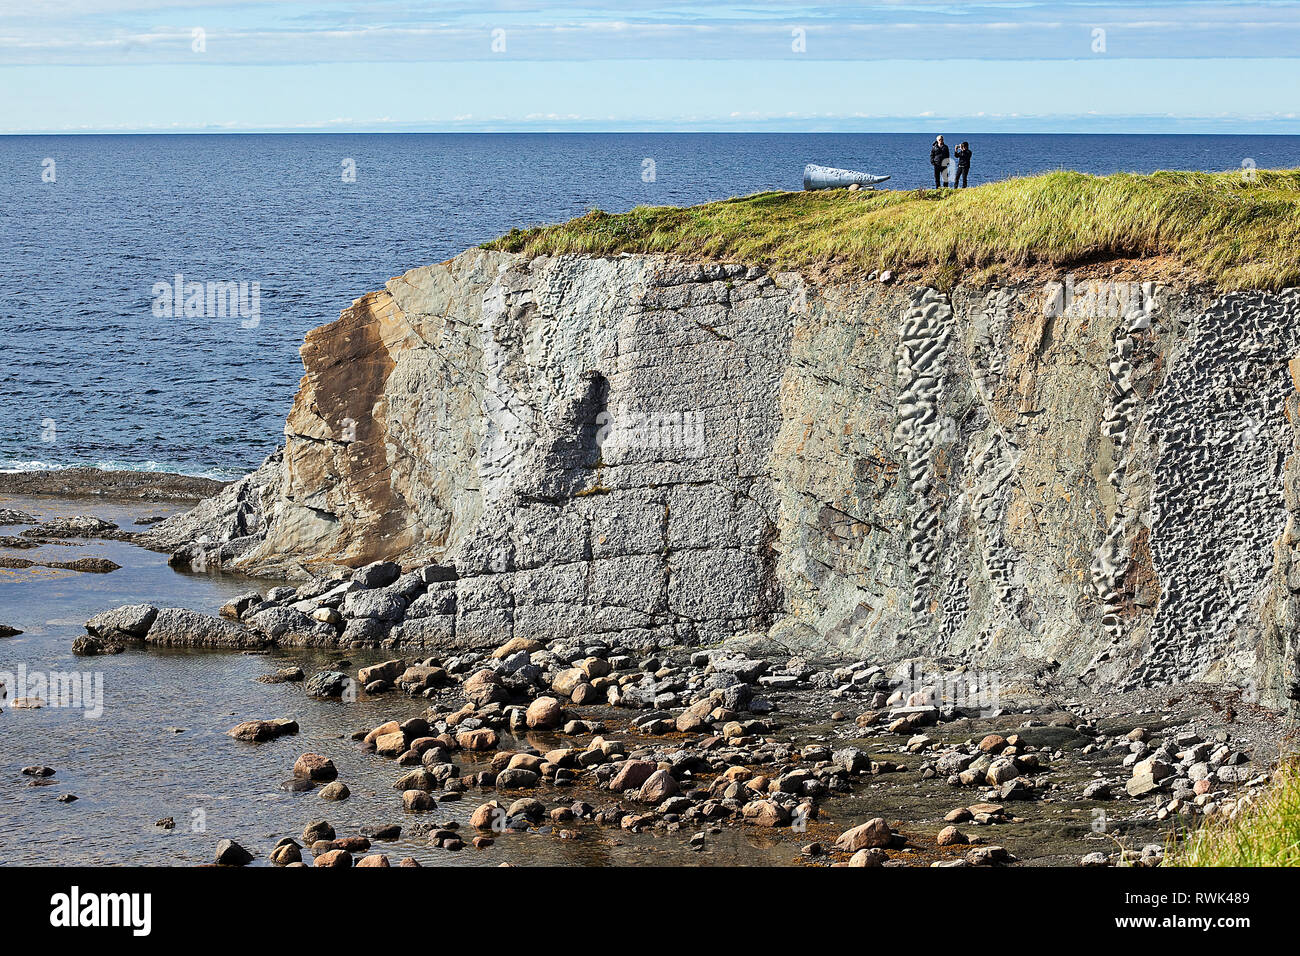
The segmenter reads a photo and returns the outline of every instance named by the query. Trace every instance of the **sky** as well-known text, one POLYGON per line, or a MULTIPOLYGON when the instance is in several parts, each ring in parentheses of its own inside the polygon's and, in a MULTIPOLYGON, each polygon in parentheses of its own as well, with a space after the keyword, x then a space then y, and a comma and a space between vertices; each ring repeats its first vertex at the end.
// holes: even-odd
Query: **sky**
POLYGON ((1068 2, 931 0, 708 3, 668 0, 592 3, 539 0, 358 0, 312 4, 291 0, 0 0, 0 132, 659 130, 902 131, 949 119, 979 131, 1300 133, 1300 0, 1068 2))

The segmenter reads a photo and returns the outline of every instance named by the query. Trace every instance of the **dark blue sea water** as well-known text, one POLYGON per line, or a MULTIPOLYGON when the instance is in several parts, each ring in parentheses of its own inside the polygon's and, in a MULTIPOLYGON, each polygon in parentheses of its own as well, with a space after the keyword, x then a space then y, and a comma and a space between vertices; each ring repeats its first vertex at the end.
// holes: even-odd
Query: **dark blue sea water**
MULTIPOLYGON (((276 444, 302 369, 296 352, 305 330, 332 319, 352 300, 409 268, 444 259, 517 226, 563 220, 597 207, 617 212, 638 204, 686 204, 775 188, 799 188, 803 165, 814 162, 893 174, 892 188, 929 186, 930 134, 579 134, 54 136, 0 137, 0 385, 6 424, 0 431, 0 470, 84 464, 229 475, 254 467, 276 444), (172 284, 177 273, 190 282, 242 282, 258 284, 259 317, 158 315, 156 283, 172 284), (344 182, 347 159, 355 164, 355 182, 344 182), (653 182, 643 176, 647 158, 655 164, 653 182)), ((974 135, 951 129, 949 143, 969 139, 975 152, 970 184, 1062 167, 1100 173, 1178 168, 1213 170, 1300 165, 1300 136, 974 135)))

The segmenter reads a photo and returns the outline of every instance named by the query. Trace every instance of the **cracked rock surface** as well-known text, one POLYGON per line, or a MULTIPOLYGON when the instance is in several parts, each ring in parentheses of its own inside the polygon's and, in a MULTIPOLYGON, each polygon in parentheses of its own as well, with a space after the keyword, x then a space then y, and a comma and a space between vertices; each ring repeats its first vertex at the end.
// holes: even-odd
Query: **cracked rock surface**
POLYGON ((266 620, 304 642, 339 640, 454 648, 579 636, 640 648, 707 642, 758 632, 790 650, 995 670, 1004 681, 1047 679, 1088 690, 1204 680, 1245 688, 1273 707, 1296 693, 1296 541, 1295 385, 1287 365, 1300 353, 1296 291, 1228 293, 1147 282, 1116 301, 1086 295, 1052 309, 1040 283, 945 290, 815 280, 741 265, 685 264, 651 256, 534 258, 476 250, 391 280, 306 337, 302 386, 286 424, 286 446, 255 473, 142 537, 180 562, 292 579, 347 582, 350 570, 386 560, 423 575, 417 588, 363 597, 304 608, 266 620))

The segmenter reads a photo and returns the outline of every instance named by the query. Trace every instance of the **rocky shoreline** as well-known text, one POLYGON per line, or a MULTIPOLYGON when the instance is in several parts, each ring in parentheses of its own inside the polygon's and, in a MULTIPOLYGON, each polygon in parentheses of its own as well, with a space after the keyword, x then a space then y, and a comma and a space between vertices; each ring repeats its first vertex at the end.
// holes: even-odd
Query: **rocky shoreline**
POLYGON ((12 472, 0 472, 0 495, 52 496, 63 498, 100 498, 192 503, 216 495, 230 483, 212 479, 161 472, 104 470, 86 467, 12 472))
MULTIPOLYGON (((215 617, 184 609, 134 604, 92 617, 77 653, 111 653, 134 641, 161 647, 208 646, 263 654, 274 647, 419 648, 419 653, 347 670, 345 660, 308 676, 297 666, 277 667, 264 682, 304 681, 307 695, 324 701, 393 700, 389 719, 355 731, 352 745, 394 764, 392 808, 404 823, 376 825, 376 832, 427 831, 431 847, 487 851, 503 832, 588 840, 619 832, 676 834, 701 849, 723 828, 759 829, 796 842, 807 863, 859 866, 1012 864, 1018 859, 999 834, 1051 813, 1085 813, 1079 829, 1116 838, 1074 857, 1082 865, 1159 865, 1169 834, 1198 820, 1234 813, 1269 781, 1268 753, 1277 753, 1282 724, 1276 715, 1210 686, 1149 692, 1127 700, 1061 699, 1042 687, 1005 688, 971 701, 969 673, 932 674, 871 664, 793 657, 759 634, 709 647, 642 647, 574 638, 546 642, 525 638, 475 648, 456 645, 423 614, 446 594, 436 570, 376 562, 340 581, 325 579, 240 595, 215 617), (830 832, 826 809, 873 799, 888 805, 890 788, 905 781, 943 809, 923 832, 880 812, 830 832), (449 804, 480 800, 466 827, 448 814, 449 804), (1131 847, 1122 835, 1134 828, 1165 834, 1131 847)), ((262 854, 277 865, 390 866, 375 833, 338 837, 326 821, 313 821, 309 838, 286 837, 262 854)), ((329 753, 306 753, 293 759, 294 789, 314 790, 327 802, 349 798, 329 753)), ((232 738, 261 746, 298 733, 300 720, 245 720, 229 730, 232 738)), ((251 863, 256 853, 223 841, 213 858, 220 864, 251 863)))

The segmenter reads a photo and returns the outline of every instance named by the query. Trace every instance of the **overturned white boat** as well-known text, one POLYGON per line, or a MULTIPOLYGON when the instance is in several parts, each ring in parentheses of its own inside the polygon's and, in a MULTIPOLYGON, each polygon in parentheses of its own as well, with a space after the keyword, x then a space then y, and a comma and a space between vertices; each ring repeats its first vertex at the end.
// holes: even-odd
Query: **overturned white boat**
POLYGON ((872 187, 891 178, 889 175, 876 175, 850 170, 813 164, 808 164, 804 169, 803 186, 804 190, 814 190, 834 188, 845 188, 855 184, 861 187, 872 187))

